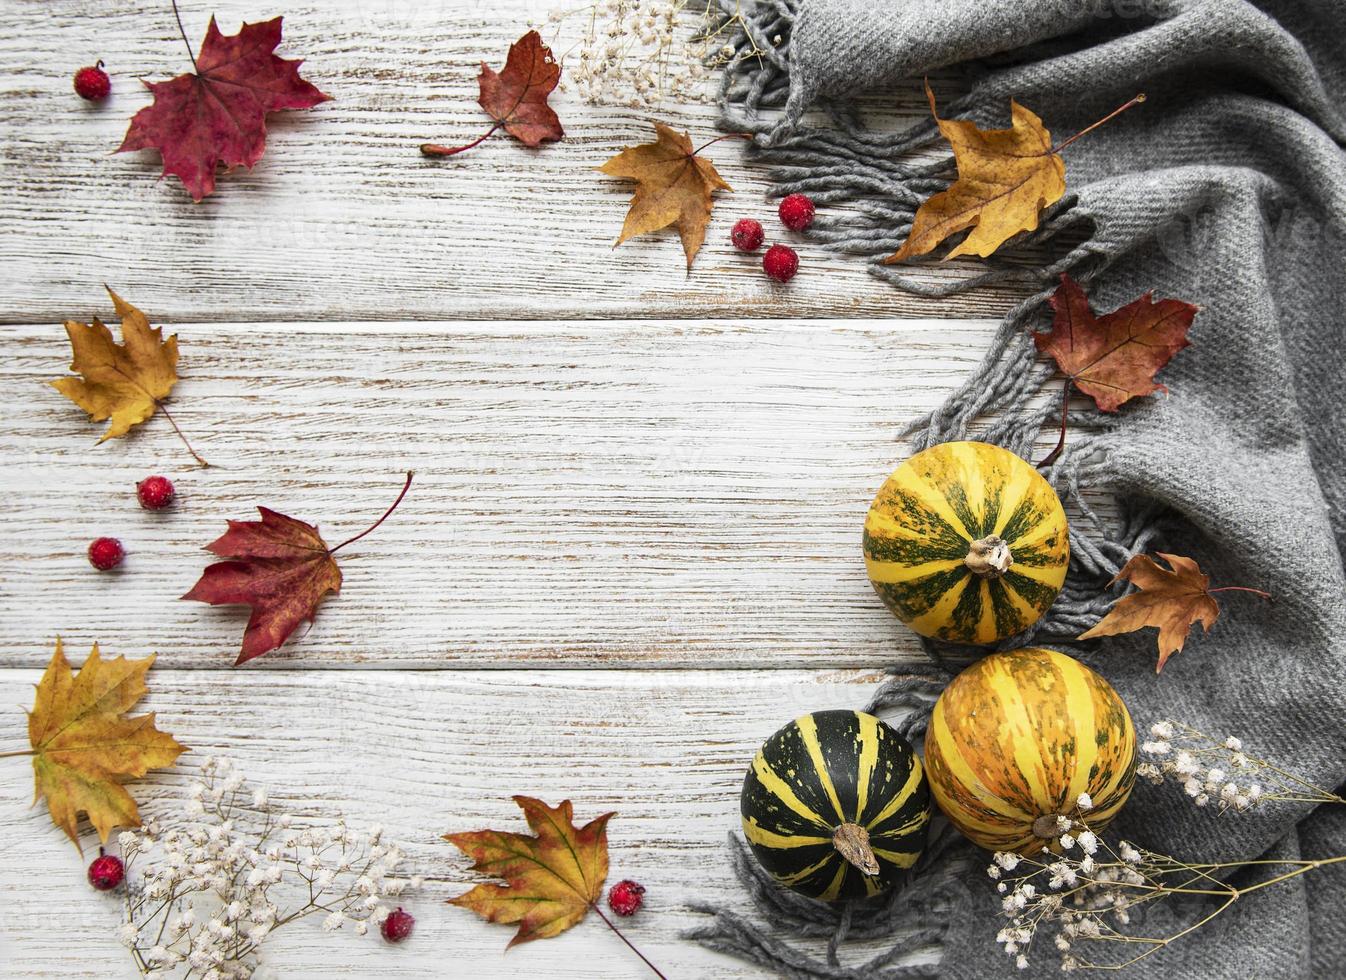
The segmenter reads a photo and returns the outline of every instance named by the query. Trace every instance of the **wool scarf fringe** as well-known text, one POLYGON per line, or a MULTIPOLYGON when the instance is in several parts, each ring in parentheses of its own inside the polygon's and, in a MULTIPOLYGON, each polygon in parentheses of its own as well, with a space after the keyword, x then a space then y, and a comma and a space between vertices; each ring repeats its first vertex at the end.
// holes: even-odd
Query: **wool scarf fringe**
MULTIPOLYGON (((921 121, 896 134, 869 131, 849 106, 825 106, 830 126, 804 125, 802 105, 791 100, 788 45, 800 0, 765 0, 741 9, 737 0, 718 0, 727 18, 739 14, 738 58, 723 71, 719 124, 727 130, 754 134, 748 153, 767 164, 772 198, 800 191, 844 214, 818 216, 807 234, 826 249, 869 257, 871 274, 909 292, 930 297, 949 296, 983 286, 1009 282, 1033 285, 1036 291, 1006 314, 981 365, 935 411, 913 421, 900 433, 916 450, 967 437, 975 421, 992 420, 978 438, 1028 457, 1041 430, 1059 416, 1059 397, 1030 404, 1056 374, 1038 355, 1032 336, 1062 272, 1087 285, 1120 249, 1097 240, 1095 219, 1071 194, 1046 211, 1037 231, 1016 240, 1012 251, 1020 261, 990 260, 986 272, 933 284, 879 262, 904 242, 917 207, 931 194, 947 187, 954 172, 951 155, 935 161, 903 162, 899 157, 932 144, 940 137, 933 121, 921 121), (1069 242, 1063 255, 1044 261, 1032 258, 1069 242)), ((901 887, 880 904, 816 902, 783 888, 761 869, 742 840, 730 834, 733 868, 768 927, 706 902, 691 907, 714 918, 684 936, 791 978, 833 980, 939 976, 938 962, 905 963, 915 949, 939 949, 943 929, 928 923, 946 921, 969 896, 960 876, 975 858, 946 824, 901 887), (892 947, 861 965, 842 965, 838 950, 844 940, 893 939, 892 947), (822 958, 778 936, 829 940, 822 958)), ((1092 412, 1069 413, 1067 448, 1044 474, 1072 513, 1070 569, 1065 586, 1044 620, 998 647, 1009 650, 1036 641, 1070 641, 1101 619, 1115 598, 1108 587, 1121 567, 1165 530, 1168 516, 1153 504, 1123 502, 1111 527, 1096 513, 1083 488, 1106 486, 1109 461, 1104 438, 1115 423, 1092 412)), ((931 707, 952 674, 987 651, 925 640, 929 668, 893 667, 865 710, 902 713, 893 724, 909 740, 923 737, 931 707)), ((944 108, 949 117, 979 109, 965 96, 944 108)))

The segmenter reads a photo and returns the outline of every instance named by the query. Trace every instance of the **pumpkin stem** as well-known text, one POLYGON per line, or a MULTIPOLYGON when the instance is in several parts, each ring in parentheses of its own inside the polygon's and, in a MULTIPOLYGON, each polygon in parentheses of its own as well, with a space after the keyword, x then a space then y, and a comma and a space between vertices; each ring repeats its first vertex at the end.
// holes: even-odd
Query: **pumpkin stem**
POLYGON ((1036 817, 1031 828, 1035 836, 1049 840, 1054 840, 1070 829, 1073 821, 1063 815, 1047 814, 1036 817))
POLYGON ((1005 574, 1013 564, 1013 556, 1007 542, 994 534, 972 542, 964 562, 967 568, 975 575, 981 578, 997 578, 1005 574))
POLYGON ((833 835, 833 843, 836 850, 851 864, 863 873, 872 876, 880 874, 880 867, 869 842, 869 834, 862 825, 847 822, 837 827, 833 835))

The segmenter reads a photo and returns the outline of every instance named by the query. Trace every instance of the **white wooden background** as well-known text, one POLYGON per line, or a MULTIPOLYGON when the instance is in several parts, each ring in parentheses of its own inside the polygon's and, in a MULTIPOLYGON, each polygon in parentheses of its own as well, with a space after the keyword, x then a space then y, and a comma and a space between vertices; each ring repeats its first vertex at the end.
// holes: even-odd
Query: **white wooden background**
MULTIPOLYGON (((905 450, 894 436, 901 423, 937 402, 978 359, 1013 293, 990 290, 947 302, 914 298, 870 279, 861 264, 802 245, 799 278, 780 289, 726 242, 733 220, 751 214, 787 241, 740 146, 722 143, 709 152, 730 184, 690 277, 672 233, 611 249, 632 189, 592 169, 625 144, 646 140, 654 118, 712 137, 710 107, 596 108, 558 97, 569 139, 536 153, 500 136, 449 162, 421 159, 419 141, 465 142, 486 128, 474 94, 477 62, 499 63, 509 42, 549 9, 541 0, 335 0, 277 8, 230 0, 183 8, 195 44, 213 8, 223 29, 285 13, 285 55, 306 57, 305 75, 336 99, 311 111, 272 116, 268 152, 256 170, 221 177, 216 195, 195 206, 152 154, 109 155, 146 96, 139 79, 166 79, 189 68, 166 0, 6 0, 0 8, 0 405, 0 490, 0 752, 26 747, 24 709, 59 632, 76 658, 96 639, 109 654, 159 655, 145 707, 194 751, 133 789, 147 813, 170 813, 206 753, 227 753, 284 808, 387 825, 427 884, 408 899, 418 931, 402 948, 295 924, 267 944, 281 976, 441 976, 449 954, 459 976, 641 977, 643 968, 597 921, 504 954, 510 932, 443 903, 473 880, 443 832, 522 825, 510 794, 572 799, 584 819, 611 808, 612 879, 634 876, 650 889, 629 934, 670 977, 750 977, 752 969, 679 941, 692 897, 743 904, 724 859, 742 773, 759 741, 799 712, 864 703, 884 666, 920 653, 866 585, 858 542, 868 499, 905 450), (247 611, 178 601, 209 558, 199 548, 260 503, 317 523, 332 541, 362 528, 391 501, 408 467, 418 474, 402 510, 342 556, 346 584, 311 630, 247 669, 231 670, 247 611), (45 384, 69 364, 61 320, 111 314, 104 281, 180 336, 182 377, 171 408, 213 467, 195 470, 162 417, 127 439, 94 446, 99 430, 45 384), (101 57, 114 77, 113 98, 95 108, 71 93, 72 71, 101 57), (181 502, 158 516, 138 510, 132 484, 153 471, 173 477, 181 502), (131 554, 119 574, 93 573, 82 552, 99 533, 120 536, 131 554)), ((5 977, 132 977, 129 959, 113 940, 119 903, 84 884, 83 861, 31 798, 30 766, 0 759, 0 959, 5 977)), ((914 85, 896 113, 921 111, 914 85)))

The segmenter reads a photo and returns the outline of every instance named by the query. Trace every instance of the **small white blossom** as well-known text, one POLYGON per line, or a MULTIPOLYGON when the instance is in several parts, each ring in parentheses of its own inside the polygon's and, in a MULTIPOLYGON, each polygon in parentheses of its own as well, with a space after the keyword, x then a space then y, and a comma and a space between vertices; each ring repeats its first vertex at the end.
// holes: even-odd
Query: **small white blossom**
POLYGON ((1099 841, 1096 835, 1090 830, 1085 830, 1078 835, 1077 841, 1083 851, 1087 855, 1093 855, 1097 850, 1099 846, 1099 841))
POLYGON ((323 930, 329 932, 335 931, 341 927, 344 921, 344 915, 339 911, 334 911, 325 918, 322 924, 323 930))
POLYGON ((1076 802, 1078 809, 1086 812, 1093 809, 1094 805, 1090 795, 1086 792, 1079 794, 1076 802))
POLYGON ((1151 726, 1151 733, 1156 739, 1165 740, 1172 739, 1174 734, 1174 727, 1171 721, 1161 721, 1151 726))
POLYGON ((1242 750, 1242 744, 1240 739, 1232 735, 1225 739, 1224 746, 1228 749, 1235 752, 1242 750))

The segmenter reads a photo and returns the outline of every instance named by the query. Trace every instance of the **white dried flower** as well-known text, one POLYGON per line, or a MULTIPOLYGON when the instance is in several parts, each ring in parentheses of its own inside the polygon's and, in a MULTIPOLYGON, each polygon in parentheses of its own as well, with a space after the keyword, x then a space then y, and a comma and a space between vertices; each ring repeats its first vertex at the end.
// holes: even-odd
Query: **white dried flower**
POLYGON ((1172 722, 1168 721, 1161 721, 1152 725, 1150 730, 1152 735, 1157 739, 1164 740, 1172 739, 1174 734, 1174 727, 1172 722))
POLYGON ((334 911, 325 918, 322 924, 323 930, 329 932, 335 931, 341 927, 345 919, 344 915, 339 911, 334 911))
POLYGON ((1237 752, 1242 749, 1242 744, 1240 739, 1231 735, 1225 739, 1224 747, 1232 751, 1237 752))
POLYGON ((1086 812, 1093 809, 1094 805, 1089 793, 1083 791, 1078 797, 1076 802, 1078 809, 1086 812))

